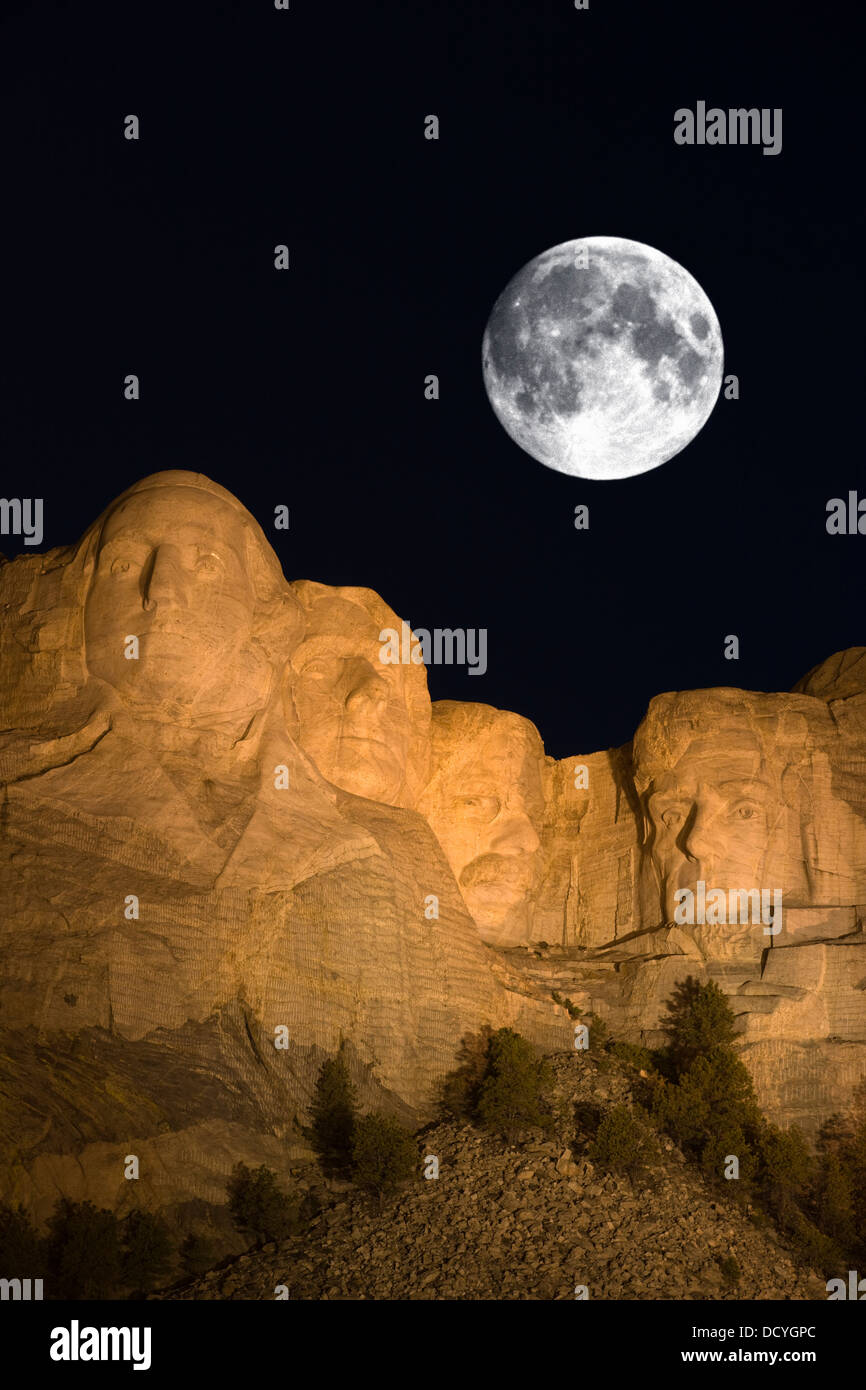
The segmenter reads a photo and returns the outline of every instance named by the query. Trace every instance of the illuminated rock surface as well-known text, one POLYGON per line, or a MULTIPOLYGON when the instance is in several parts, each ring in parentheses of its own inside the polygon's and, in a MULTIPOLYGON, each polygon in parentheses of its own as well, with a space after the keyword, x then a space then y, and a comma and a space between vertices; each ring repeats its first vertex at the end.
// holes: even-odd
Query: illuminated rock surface
POLYGON ((371 590, 286 581, 266 537, 238 499, 199 474, 173 472, 147 477, 110 506, 76 546, 0 565, 0 779, 3 789, 0 883, 0 1037, 3 1116, 0 1198, 26 1202, 43 1218, 59 1193, 119 1206, 224 1200, 225 1175, 238 1159, 285 1170, 308 1151, 302 1131, 317 1067, 345 1039, 363 1105, 383 1107, 411 1123, 431 1115, 437 1083, 454 1064, 460 1037, 483 1022, 514 1027, 547 1051, 570 1050, 574 1025, 552 992, 606 1018, 615 1037, 655 1042, 664 1001, 686 973, 717 980, 731 997, 759 1095, 772 1119, 814 1130, 866 1073, 866 702, 862 648, 829 658, 788 695, 724 689, 663 695, 653 700, 632 746, 555 762, 529 720, 480 704, 429 703, 424 666, 379 663, 380 632, 401 622, 371 590), (783 896, 782 930, 768 935, 763 922, 677 922, 678 893, 775 889, 783 896), (139 1157, 139 1181, 124 1179, 126 1155, 139 1157))
POLYGON ((107 1202, 222 1201, 228 1157, 284 1167, 302 1147, 299 1127, 318 1066, 346 1037, 363 1096, 408 1118, 430 1112, 436 1080, 451 1066, 462 1033, 484 1021, 513 1025, 545 1046, 569 1045, 569 1020, 483 945, 433 833, 417 812, 353 795, 327 782, 298 741, 289 656, 309 635, 308 617, 254 520, 232 496, 199 475, 171 473, 146 478, 109 509, 73 549, 17 560, 0 569, 4 810, 2 844, 2 1048, 5 1059, 2 1194, 48 1212, 58 1192, 107 1202), (139 1156, 141 1175, 135 1186, 122 1175, 127 1153, 139 1156), (429 895, 438 898, 438 918, 424 916, 429 895))

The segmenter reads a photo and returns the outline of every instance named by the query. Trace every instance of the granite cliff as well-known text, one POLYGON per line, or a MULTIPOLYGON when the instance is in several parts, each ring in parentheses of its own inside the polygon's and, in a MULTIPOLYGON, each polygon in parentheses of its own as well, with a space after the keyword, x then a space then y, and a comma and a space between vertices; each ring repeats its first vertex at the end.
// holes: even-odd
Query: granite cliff
POLYGON ((716 979, 735 1003, 744 1055, 770 1118, 815 1129, 866 1074, 866 651, 837 654, 784 695, 713 689, 657 696, 629 746, 555 762, 529 720, 482 704, 430 703, 423 664, 382 665, 379 633, 401 621, 371 590, 286 581, 267 538, 239 500, 200 474, 171 472, 146 477, 110 505, 76 545, 0 565, 0 1031, 2 1126, 0 1194, 45 1216, 59 1194, 117 1205, 156 1205, 224 1200, 224 1176, 238 1159, 285 1170, 307 1151, 302 1132, 316 1068, 345 1038, 361 1097, 415 1123, 431 1115, 436 1089, 464 1033, 484 1022, 514 1027, 547 1051, 571 1047, 573 1022, 552 991, 605 1018, 621 1038, 657 1042, 659 1012, 675 981, 687 974, 716 979), (781 894, 776 920, 683 920, 682 895, 749 895, 781 894), (125 1179, 128 1155, 139 1159, 138 1182, 125 1179))

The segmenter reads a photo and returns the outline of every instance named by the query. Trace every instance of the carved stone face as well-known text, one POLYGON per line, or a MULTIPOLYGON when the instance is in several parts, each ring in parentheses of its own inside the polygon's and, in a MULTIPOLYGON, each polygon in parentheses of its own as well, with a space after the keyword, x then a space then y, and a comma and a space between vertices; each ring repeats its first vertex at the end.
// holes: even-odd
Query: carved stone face
POLYGON ((860 718, 851 701, 852 739, 847 745, 839 736, 847 712, 841 701, 834 715, 824 701, 799 694, 767 694, 722 688, 666 694, 655 698, 634 739, 634 772, 646 819, 645 845, 659 888, 660 906, 668 922, 675 920, 675 892, 683 887, 695 892, 701 880, 709 890, 781 892, 786 907, 827 906, 861 901, 866 826, 858 810, 857 778, 849 778, 846 769, 857 764, 860 718))
POLYGON ((528 940, 530 899, 540 873, 540 829, 543 818, 543 749, 537 733, 529 721, 484 707, 441 702, 434 707, 434 775, 419 804, 445 852, 469 910, 485 939, 497 944, 513 944, 528 940))
POLYGON ((247 564, 248 535, 239 510, 202 489, 167 485, 129 496, 110 513, 102 529, 85 610, 85 638, 88 669, 115 688, 127 704, 153 717, 207 723, 210 719, 223 720, 234 711, 257 708, 266 698, 272 675, 268 661, 251 640, 257 598, 247 564), (129 636, 138 637, 139 659, 128 659, 129 636))
POLYGON ((687 888, 695 892, 697 881, 703 880, 709 889, 787 888, 789 884, 768 882, 767 875, 781 868, 770 847, 786 810, 780 803, 780 784, 765 770, 757 737, 745 731, 737 735, 727 733, 723 744, 710 736, 696 738, 672 768, 657 777, 646 804, 652 827, 652 857, 658 871, 667 920, 673 920, 676 889, 687 888))
POLYGON ((302 581, 294 586, 306 610, 307 621, 303 640, 292 654, 293 696, 298 723, 298 741, 325 778, 350 793, 394 806, 412 806, 427 771, 430 707, 424 666, 383 663, 380 658, 383 647, 379 634, 386 627, 400 628, 400 621, 372 591, 337 589, 302 581))

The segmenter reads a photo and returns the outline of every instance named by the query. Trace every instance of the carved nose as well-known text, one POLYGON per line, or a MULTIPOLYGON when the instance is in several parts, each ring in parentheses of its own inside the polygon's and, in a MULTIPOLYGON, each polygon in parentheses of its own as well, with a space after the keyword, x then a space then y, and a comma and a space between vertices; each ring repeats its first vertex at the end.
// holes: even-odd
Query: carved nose
POLYGON ((388 683, 377 675, 371 667, 367 666, 367 670, 356 674, 345 701, 346 709, 352 713, 380 713, 388 701, 388 683))
POLYGON ((490 852, 518 854, 532 854, 540 848, 540 840, 530 819, 524 814, 507 812, 501 823, 497 825, 489 844, 490 852))
POLYGON ((685 854, 691 861, 707 863, 712 860, 716 845, 712 825, 712 818, 704 807, 697 805, 692 808, 680 838, 680 846, 685 854))
POLYGON ((147 611, 152 611, 157 608, 186 607, 185 583, 181 567, 171 546, 163 545, 154 549, 143 574, 142 587, 143 608, 147 611))

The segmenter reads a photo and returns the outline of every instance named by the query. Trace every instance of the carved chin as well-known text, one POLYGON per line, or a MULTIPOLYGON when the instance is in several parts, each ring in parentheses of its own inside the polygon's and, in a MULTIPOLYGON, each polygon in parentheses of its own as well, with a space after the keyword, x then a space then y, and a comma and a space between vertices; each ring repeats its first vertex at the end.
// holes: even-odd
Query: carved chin
POLYGON ((159 672, 142 673, 140 680, 113 680, 103 676, 132 714, 161 723, 180 722, 202 728, 217 728, 232 720, 248 721, 264 705, 267 695, 266 688, 260 699, 238 682, 227 684, 225 673, 221 673, 219 682, 180 680, 180 671, 164 665, 159 672))
MULTIPOLYGON (((394 751, 369 739, 343 739, 332 765, 331 779, 338 786, 355 795, 393 805, 399 795, 403 781, 402 765, 394 760, 394 751)), ((310 750, 312 758, 316 762, 316 750, 310 750)), ((326 767, 329 761, 326 756, 322 761, 326 767)))
POLYGON ((513 925, 519 920, 526 922, 528 907, 525 889, 513 883, 490 881, 462 887, 463 895, 471 914, 479 926, 500 928, 506 925, 513 925))
POLYGON ((535 879, 535 857, 527 855, 502 855, 490 853, 479 856, 465 867, 459 877, 462 894, 470 913, 486 939, 501 944, 526 940, 529 932, 529 899, 535 879))

